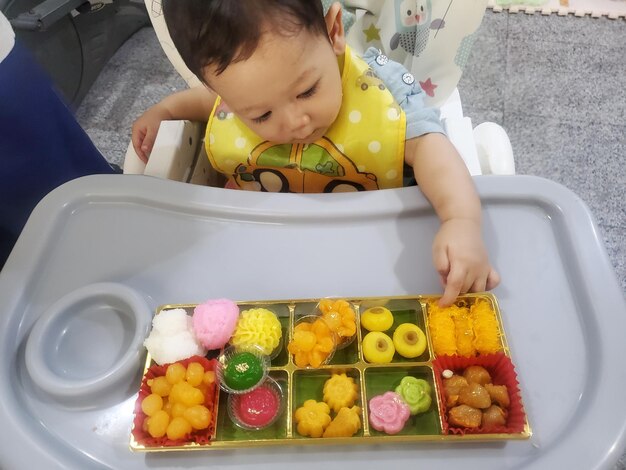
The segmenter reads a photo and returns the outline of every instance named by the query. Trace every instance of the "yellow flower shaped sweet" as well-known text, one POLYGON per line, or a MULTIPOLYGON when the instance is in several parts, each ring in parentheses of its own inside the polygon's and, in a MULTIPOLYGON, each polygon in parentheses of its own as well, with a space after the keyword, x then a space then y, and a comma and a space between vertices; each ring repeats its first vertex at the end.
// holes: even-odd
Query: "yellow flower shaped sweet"
POLYGON ((303 436, 306 436, 319 438, 323 435, 324 431, 331 421, 329 406, 323 402, 316 402, 315 400, 311 399, 305 401, 302 407, 298 408, 295 413, 294 417, 297 424, 297 432, 303 436))
POLYGON ((253 308, 242 312, 237 322, 235 330, 231 338, 230 343, 236 346, 241 347, 256 345, 262 348, 264 354, 269 355, 278 347, 282 334, 281 324, 274 312, 264 308, 253 308))
POLYGON ((339 374, 332 374, 331 378, 324 383, 323 392, 323 399, 336 414, 344 407, 351 407, 357 399, 358 393, 358 387, 353 378, 349 377, 344 373, 339 374))
POLYGON ((336 417, 331 422, 323 433, 323 438, 332 437, 351 437, 360 429, 361 425, 360 412, 361 412, 360 407, 356 406, 351 408, 345 407, 340 409, 336 417))

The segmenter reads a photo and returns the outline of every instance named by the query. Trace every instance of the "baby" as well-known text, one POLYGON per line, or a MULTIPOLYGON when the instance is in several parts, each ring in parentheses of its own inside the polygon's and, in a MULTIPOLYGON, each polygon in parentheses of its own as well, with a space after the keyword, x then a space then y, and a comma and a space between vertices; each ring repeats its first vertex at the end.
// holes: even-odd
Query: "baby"
POLYGON ((481 233, 481 205, 471 178, 462 159, 443 132, 436 112, 423 106, 421 92, 414 79, 402 66, 371 49, 360 59, 346 45, 341 5, 333 2, 325 15, 319 0, 162 0, 163 12, 172 40, 187 66, 206 85, 173 94, 147 110, 133 125, 132 143, 140 158, 147 160, 161 121, 178 120, 208 121, 205 142, 211 165, 228 177, 228 187, 252 190, 291 192, 332 192, 391 188, 403 186, 403 170, 409 167, 421 190, 431 203, 441 222, 433 243, 433 261, 445 289, 440 301, 441 306, 450 305, 460 293, 490 290, 499 283, 499 276, 489 262, 481 233))

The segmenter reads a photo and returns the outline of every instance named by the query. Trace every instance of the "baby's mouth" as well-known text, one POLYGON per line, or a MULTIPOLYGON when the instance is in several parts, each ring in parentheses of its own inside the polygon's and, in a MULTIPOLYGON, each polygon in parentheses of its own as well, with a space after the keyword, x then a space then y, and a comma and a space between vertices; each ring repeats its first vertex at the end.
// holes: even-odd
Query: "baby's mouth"
POLYGON ((294 140, 294 144, 295 143, 307 144, 312 143, 319 139, 323 134, 323 130, 318 128, 313 131, 307 136, 305 138, 299 139, 294 140))
POLYGON ((317 134, 319 129, 315 129, 315 130, 305 137, 301 139, 294 139, 293 143, 298 144, 310 144, 316 141, 317 139, 317 134))

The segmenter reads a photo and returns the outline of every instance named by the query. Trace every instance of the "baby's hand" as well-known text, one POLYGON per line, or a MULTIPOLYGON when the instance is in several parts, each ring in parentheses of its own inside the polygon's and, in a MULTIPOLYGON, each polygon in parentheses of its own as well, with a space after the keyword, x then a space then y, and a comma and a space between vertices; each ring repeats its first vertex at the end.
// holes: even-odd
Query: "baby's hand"
POLYGON ((489 262, 487 252, 483 243, 479 223, 472 219, 454 218, 443 222, 433 242, 433 257, 434 265, 440 275, 442 283, 445 289, 443 295, 439 301, 439 305, 443 307, 451 305, 460 293, 473 292, 478 292, 492 289, 498 285, 500 281, 499 275, 489 262))
POLYGON ((135 151, 143 162, 147 162, 153 147, 160 124, 164 120, 171 119, 167 110, 166 110, 158 104, 151 107, 133 123, 131 140, 135 151))

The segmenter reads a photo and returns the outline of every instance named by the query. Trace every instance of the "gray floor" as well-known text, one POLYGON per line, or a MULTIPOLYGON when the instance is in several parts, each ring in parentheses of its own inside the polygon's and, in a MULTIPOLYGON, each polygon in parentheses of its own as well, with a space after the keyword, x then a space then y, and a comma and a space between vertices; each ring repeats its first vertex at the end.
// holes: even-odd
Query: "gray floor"
POLYGON ((507 131, 511 140, 518 173, 542 176, 561 183, 575 192, 588 204, 597 221, 623 290, 626 291, 626 195, 626 21, 620 20, 500 13, 487 12, 469 62, 459 86, 466 114, 476 122, 492 121, 501 124, 507 131))
MULTIPOLYGON (((626 292, 626 198, 624 192, 626 185, 626 20, 619 20, 499 13, 487 11, 468 65, 459 86, 466 114, 477 124, 487 121, 499 123, 506 129, 512 142, 518 174, 531 174, 557 181, 577 193, 589 206, 597 221, 622 289, 626 292)), ((166 95, 185 87, 163 54, 152 30, 145 28, 132 37, 109 63, 77 112, 80 122, 109 161, 121 164, 129 141, 131 124, 147 107, 166 95)), ((626 453, 615 468, 626 470, 626 453)))

